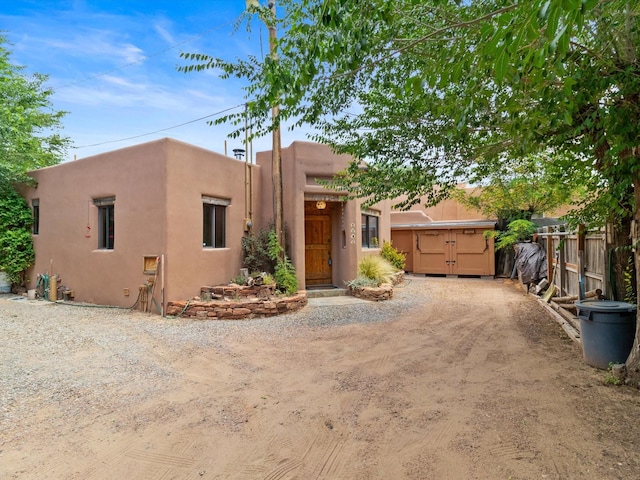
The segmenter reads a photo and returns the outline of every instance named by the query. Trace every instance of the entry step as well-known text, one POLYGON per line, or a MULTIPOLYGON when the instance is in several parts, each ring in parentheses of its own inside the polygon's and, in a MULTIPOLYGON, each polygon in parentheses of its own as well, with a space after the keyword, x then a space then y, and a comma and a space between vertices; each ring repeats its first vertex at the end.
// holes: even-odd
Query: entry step
POLYGON ((307 290, 307 298, 321 298, 325 297, 346 296, 347 294, 347 290, 343 288, 312 288, 307 290))

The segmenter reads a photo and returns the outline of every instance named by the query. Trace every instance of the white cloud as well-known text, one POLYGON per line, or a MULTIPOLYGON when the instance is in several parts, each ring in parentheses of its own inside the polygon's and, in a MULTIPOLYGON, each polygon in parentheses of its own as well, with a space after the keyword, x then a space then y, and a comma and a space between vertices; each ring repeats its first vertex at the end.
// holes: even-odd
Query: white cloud
POLYGON ((172 35, 164 28, 157 24, 153 27, 163 39, 170 45, 174 45, 176 42, 172 35))

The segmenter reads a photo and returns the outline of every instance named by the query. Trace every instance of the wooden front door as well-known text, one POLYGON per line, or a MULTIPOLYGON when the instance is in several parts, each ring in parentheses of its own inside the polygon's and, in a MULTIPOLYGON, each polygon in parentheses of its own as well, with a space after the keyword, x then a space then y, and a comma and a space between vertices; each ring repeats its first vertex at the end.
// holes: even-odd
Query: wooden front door
POLYGON ((305 215, 305 281, 307 285, 332 285, 332 280, 331 239, 332 235, 331 226, 331 217, 327 214, 313 214, 311 215, 305 215))

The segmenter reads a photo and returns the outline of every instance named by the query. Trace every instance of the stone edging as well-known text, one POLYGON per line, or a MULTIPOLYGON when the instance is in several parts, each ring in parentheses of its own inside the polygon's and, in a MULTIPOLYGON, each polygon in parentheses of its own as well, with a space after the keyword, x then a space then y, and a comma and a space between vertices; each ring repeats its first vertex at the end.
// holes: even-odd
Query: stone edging
POLYGON ((351 295, 365 300, 378 301, 390 300, 393 296, 393 286, 400 284, 404 281, 404 271, 399 271, 394 276, 391 283, 382 284, 378 287, 363 287, 355 289, 351 288, 347 289, 351 295))
POLYGON ((258 298, 244 299, 240 301, 228 300, 222 300, 204 301, 200 299, 168 302, 166 315, 177 316, 188 318, 206 320, 237 320, 278 315, 296 311, 304 307, 307 303, 307 292, 301 291, 295 295, 287 297, 258 298))

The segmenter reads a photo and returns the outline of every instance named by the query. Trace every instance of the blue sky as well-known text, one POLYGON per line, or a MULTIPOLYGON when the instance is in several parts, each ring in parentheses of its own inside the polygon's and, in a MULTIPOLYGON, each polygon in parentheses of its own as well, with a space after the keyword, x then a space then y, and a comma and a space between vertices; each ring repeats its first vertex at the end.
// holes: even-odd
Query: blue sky
MULTIPOLYGON (((65 118, 63 134, 71 138, 75 146, 69 150, 67 160, 83 157, 165 137, 169 137, 222 153, 226 139, 229 151, 242 146, 242 139, 228 139, 231 126, 208 126, 204 120, 157 133, 147 134, 195 120, 244 103, 242 85, 235 80, 222 80, 212 71, 185 74, 177 71, 176 66, 187 64, 179 56, 180 52, 203 53, 230 60, 253 54, 260 56, 268 54, 268 31, 257 20, 252 23, 252 31, 248 32, 244 23, 238 28, 234 27, 245 7, 245 0, 189 0, 184 2, 159 0, 78 1, 6 0, 0 7, 0 28, 11 44, 12 62, 26 66, 26 72, 37 72, 49 75, 47 86, 56 91, 51 98, 54 109, 69 112, 65 118), (140 138, 118 141, 143 134, 140 138)), ((282 130, 282 144, 287 147, 293 140, 306 140, 304 130, 290 132, 282 130)), ((256 139, 253 152, 271 149, 271 137, 256 139)))

